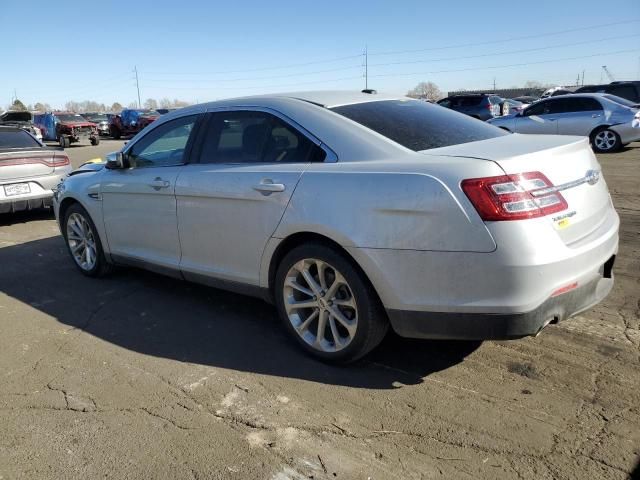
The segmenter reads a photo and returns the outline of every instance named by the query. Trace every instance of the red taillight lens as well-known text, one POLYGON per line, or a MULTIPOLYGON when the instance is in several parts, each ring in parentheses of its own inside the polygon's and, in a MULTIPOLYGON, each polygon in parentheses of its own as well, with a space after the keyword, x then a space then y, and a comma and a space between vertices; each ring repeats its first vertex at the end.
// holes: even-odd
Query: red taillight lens
POLYGON ((66 154, 55 154, 54 158, 44 160, 44 162, 47 166, 54 167, 58 167, 65 166, 70 164, 70 160, 66 154))
POLYGON ((462 189, 476 209, 482 219, 486 221, 493 221, 516 220, 541 217, 568 208, 567 202, 559 192, 544 190, 554 186, 541 172, 528 172, 524 173, 464 180, 461 184, 462 189))

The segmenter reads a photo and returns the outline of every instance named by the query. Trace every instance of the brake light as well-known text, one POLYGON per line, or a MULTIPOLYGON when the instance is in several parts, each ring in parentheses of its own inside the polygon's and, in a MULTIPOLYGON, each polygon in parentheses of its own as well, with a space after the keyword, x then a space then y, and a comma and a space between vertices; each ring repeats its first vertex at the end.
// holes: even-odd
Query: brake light
POLYGON ((528 172, 524 173, 464 180, 461 184, 462 189, 476 209, 481 218, 486 221, 496 221, 517 220, 541 217, 568 208, 568 204, 560 192, 548 191, 546 190, 554 185, 540 172, 528 172))
POLYGON ((66 154, 57 154, 50 160, 45 160, 45 164, 52 167, 58 167, 65 166, 70 164, 70 160, 66 154))

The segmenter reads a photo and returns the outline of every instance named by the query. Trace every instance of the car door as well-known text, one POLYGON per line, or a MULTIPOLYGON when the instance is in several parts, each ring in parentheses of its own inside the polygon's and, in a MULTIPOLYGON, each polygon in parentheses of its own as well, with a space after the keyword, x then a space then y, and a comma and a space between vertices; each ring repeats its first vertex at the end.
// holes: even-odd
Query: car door
POLYGON ((196 147, 199 163, 186 166, 177 181, 176 191, 180 241, 182 249, 181 270, 186 279, 216 284, 211 279, 258 286, 261 257, 266 244, 278 225, 302 173, 311 161, 322 161, 324 152, 314 138, 274 113, 251 109, 214 111, 209 113, 196 147))
POLYGON ((592 98, 576 96, 563 99, 564 111, 557 115, 558 129, 558 133, 562 135, 575 135, 588 136, 603 120, 604 114, 604 110, 601 104, 596 99, 592 98))
POLYGON ((517 117, 515 129, 516 133, 537 134, 557 134, 557 123, 555 113, 552 113, 552 109, 557 109, 555 103, 561 99, 550 99, 538 102, 525 109, 523 113, 517 117))
POLYGON ((177 226, 175 187, 177 178, 187 158, 186 152, 198 121, 198 115, 187 115, 158 125, 125 149, 124 156, 129 168, 105 170, 101 188, 104 223, 111 255, 117 260, 129 263, 143 262, 146 268, 164 269, 179 271, 180 247, 177 226))

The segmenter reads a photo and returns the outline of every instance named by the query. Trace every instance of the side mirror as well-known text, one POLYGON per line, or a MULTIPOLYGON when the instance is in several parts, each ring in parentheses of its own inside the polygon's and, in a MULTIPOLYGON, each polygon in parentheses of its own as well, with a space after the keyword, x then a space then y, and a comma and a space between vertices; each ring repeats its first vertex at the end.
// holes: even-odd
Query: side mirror
POLYGON ((107 161, 105 167, 108 169, 125 169, 125 158, 123 152, 115 152, 107 155, 107 161))

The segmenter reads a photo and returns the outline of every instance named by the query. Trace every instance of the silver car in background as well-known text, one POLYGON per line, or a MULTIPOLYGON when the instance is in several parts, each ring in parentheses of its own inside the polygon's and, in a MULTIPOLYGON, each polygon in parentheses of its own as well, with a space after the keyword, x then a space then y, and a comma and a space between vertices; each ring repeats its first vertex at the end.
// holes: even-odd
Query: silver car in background
POLYGON ((72 171, 69 159, 63 151, 47 147, 40 142, 31 134, 19 127, 0 126, 0 213, 12 213, 17 211, 52 206, 53 188, 72 171))
POLYGON ((594 150, 598 152, 613 152, 632 142, 640 140, 640 113, 638 106, 627 100, 612 95, 592 94, 573 94, 546 98, 529 106, 521 112, 512 115, 487 120, 492 124, 514 133, 539 134, 578 135, 589 137, 594 150))
POLYGON ((309 92, 232 99, 188 107, 160 117, 109 159, 103 169, 95 165, 66 178, 57 191, 53 205, 72 260, 85 276, 103 276, 115 265, 137 266, 183 279, 258 296, 275 303, 284 326, 304 349, 325 360, 347 362, 365 355, 382 340, 389 326, 404 337, 463 339, 510 339, 536 334, 549 323, 565 319, 601 301, 613 286, 612 268, 618 245, 618 222, 601 169, 585 137, 514 135, 449 109, 416 100, 378 94, 342 92, 309 92))

